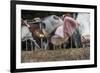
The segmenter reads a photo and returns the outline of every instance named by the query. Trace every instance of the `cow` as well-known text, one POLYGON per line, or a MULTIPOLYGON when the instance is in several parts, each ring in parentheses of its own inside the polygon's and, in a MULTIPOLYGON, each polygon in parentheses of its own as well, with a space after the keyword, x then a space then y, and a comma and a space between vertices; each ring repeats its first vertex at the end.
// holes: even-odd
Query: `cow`
POLYGON ((89 47, 90 45, 90 14, 88 13, 78 13, 76 20, 78 21, 80 25, 79 30, 80 35, 81 33, 81 40, 83 47, 89 47))
POLYGON ((43 30, 47 31, 43 33, 46 34, 46 35, 49 39, 50 43, 49 41, 50 45, 50 47, 54 45, 54 46, 57 45, 55 46, 60 46, 60 49, 62 45, 65 45, 65 48, 70 48, 71 46, 68 45, 72 44, 72 47, 76 47, 74 48, 78 47, 82 47, 81 46, 80 38, 81 40, 78 28, 79 25, 76 20, 72 18, 67 16, 65 19, 66 20, 63 20, 59 17, 55 15, 51 15, 45 18, 44 19, 42 22, 44 25, 45 23, 45 29, 43 30), (71 42, 69 41, 71 37, 72 41, 71 42))
MULTIPOLYGON (((30 40, 31 42, 31 49, 33 49, 33 42, 36 48, 40 48, 40 47, 34 38, 32 34, 32 27, 35 31, 35 27, 33 27, 33 26, 28 24, 27 20, 23 20, 22 18, 21 22, 22 26, 21 24, 21 41, 24 42, 25 40, 26 44, 26 50, 28 50, 28 45, 27 44, 28 42, 26 41, 30 40)), ((22 44, 23 46, 23 43, 22 44)))

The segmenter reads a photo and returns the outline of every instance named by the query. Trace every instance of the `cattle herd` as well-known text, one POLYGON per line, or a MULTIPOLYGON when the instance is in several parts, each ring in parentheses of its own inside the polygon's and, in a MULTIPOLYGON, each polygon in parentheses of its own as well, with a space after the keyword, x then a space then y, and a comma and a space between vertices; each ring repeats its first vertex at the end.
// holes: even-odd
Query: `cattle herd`
POLYGON ((73 15, 73 18, 72 16, 71 18, 72 15, 68 14, 68 13, 61 16, 54 15, 50 15, 46 17, 42 18, 38 17, 36 17, 31 20, 27 19, 23 19, 22 17, 21 22, 21 38, 22 46, 22 50, 49 50, 60 49, 65 48, 63 49, 72 48, 81 48, 90 47, 90 22, 89 18, 90 20, 90 15, 87 13, 77 13, 77 15, 73 15))

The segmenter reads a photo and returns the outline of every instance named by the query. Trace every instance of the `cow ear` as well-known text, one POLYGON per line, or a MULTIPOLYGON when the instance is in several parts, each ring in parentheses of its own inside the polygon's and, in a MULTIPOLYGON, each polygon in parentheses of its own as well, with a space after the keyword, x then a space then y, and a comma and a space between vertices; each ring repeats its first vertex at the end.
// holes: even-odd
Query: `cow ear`
POLYGON ((57 16, 53 16, 54 19, 59 20, 59 17, 57 16))

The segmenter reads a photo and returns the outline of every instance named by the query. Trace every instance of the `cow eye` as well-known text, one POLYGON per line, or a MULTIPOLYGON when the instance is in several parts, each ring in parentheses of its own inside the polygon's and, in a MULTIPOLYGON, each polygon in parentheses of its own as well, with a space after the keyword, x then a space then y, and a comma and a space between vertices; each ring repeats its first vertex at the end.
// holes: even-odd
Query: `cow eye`
POLYGON ((59 20, 59 17, 57 16, 52 17, 57 20, 59 20))

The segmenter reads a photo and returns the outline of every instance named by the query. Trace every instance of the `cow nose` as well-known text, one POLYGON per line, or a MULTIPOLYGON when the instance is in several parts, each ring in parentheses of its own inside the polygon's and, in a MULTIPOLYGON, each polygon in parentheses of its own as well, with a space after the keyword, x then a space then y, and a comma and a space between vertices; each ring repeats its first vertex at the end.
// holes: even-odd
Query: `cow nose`
POLYGON ((42 28, 45 29, 46 28, 46 24, 44 23, 40 23, 42 24, 42 28))
POLYGON ((42 24, 42 31, 45 37, 48 37, 48 33, 46 31, 46 25, 43 21, 41 24, 42 24))

